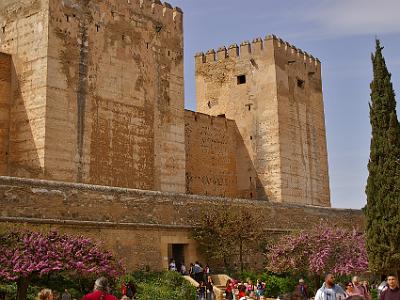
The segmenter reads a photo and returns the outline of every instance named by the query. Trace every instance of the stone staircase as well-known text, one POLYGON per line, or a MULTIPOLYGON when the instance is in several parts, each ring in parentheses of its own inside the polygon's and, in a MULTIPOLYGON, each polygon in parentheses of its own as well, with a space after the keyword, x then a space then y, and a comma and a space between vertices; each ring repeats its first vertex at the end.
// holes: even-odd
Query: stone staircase
MULTIPOLYGON (((227 280, 229 279, 233 280, 228 275, 224 274, 218 274, 214 275, 211 275, 214 285, 213 289, 215 297, 214 299, 217 300, 224 300, 224 293, 227 280)), ((195 287, 197 288, 200 284, 191 277, 187 275, 183 276, 183 277, 195 287)))

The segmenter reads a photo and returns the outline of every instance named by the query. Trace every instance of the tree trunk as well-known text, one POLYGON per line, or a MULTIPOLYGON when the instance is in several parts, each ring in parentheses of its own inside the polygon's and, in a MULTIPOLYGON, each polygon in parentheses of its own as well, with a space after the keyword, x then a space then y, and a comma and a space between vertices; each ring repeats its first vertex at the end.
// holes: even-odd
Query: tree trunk
POLYGON ((27 298, 27 292, 29 285, 31 281, 31 277, 22 277, 17 280, 17 293, 16 300, 26 300, 27 298))
POLYGON ((242 274, 244 270, 243 261, 243 242, 240 238, 239 247, 239 252, 240 268, 242 274))

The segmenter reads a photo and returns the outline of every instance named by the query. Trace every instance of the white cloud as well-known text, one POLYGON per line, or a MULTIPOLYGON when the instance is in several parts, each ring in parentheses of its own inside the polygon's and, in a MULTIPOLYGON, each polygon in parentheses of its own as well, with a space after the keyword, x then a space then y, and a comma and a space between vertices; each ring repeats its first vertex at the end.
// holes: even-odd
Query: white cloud
POLYGON ((311 10, 308 6, 308 12, 305 12, 303 21, 311 23, 314 28, 314 34, 318 34, 332 36, 355 35, 376 34, 387 34, 400 33, 400 19, 399 15, 400 7, 400 0, 324 0, 317 2, 311 10))

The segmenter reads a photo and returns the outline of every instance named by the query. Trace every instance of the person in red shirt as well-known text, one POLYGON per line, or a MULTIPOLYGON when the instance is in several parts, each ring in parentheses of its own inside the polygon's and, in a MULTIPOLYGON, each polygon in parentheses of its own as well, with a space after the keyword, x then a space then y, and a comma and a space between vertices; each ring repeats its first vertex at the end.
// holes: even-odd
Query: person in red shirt
POLYGON ((91 293, 87 294, 83 296, 82 300, 118 300, 116 296, 109 294, 109 284, 107 278, 103 277, 99 277, 95 282, 94 287, 94 291, 91 293))

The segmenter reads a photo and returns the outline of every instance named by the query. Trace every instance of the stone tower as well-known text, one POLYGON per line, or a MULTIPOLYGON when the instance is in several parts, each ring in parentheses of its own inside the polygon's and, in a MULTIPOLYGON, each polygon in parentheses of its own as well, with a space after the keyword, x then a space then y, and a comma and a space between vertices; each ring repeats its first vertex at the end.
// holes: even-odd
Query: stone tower
POLYGON ((175 192, 185 192, 185 166, 183 80, 183 40, 182 11, 158 0, 110 0, 106 1, 86 0, 0 0, 0 51, 7 55, 0 55, 1 130, 2 152, 0 164, 1 175, 7 175, 38 178, 175 192), (2 71, 10 65, 8 73, 2 71))
POLYGON ((243 42, 240 46, 232 45, 228 49, 224 47, 196 55, 196 83, 197 111, 216 116, 224 116, 235 121, 243 142, 237 145, 236 164, 238 197, 268 199, 275 202, 285 202, 323 206, 330 206, 330 198, 326 140, 320 62, 312 56, 273 36, 268 36, 265 40, 258 38, 251 42, 243 42))

